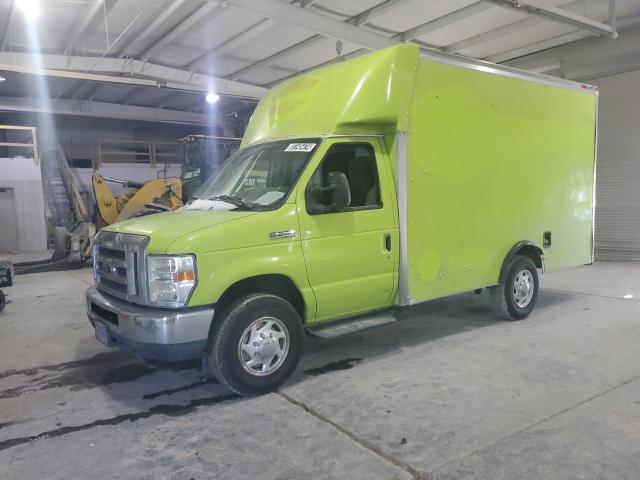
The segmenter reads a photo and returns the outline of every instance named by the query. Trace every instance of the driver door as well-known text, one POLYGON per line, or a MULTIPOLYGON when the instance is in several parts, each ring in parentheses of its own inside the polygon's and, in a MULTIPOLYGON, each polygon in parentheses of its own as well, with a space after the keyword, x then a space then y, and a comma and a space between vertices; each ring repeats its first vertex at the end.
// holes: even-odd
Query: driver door
POLYGON ((389 306, 394 293, 398 244, 398 229, 388 167, 386 153, 377 137, 342 137, 325 140, 301 182, 297 192, 297 206, 303 251, 309 281, 317 300, 316 320, 339 318, 389 306), (348 192, 341 191, 338 201, 340 206, 332 205, 332 199, 336 194, 335 178, 348 185, 348 192))

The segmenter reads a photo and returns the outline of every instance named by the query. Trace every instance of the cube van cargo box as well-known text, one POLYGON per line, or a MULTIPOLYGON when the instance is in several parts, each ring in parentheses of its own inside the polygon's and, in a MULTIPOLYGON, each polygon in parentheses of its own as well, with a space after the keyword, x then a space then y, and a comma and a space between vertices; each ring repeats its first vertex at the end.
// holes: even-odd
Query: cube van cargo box
POLYGON ((188 204, 178 211, 129 220, 104 228, 95 241, 95 287, 87 291, 88 313, 99 340, 148 358, 175 359, 201 356, 216 377, 238 393, 253 394, 276 388, 293 371, 299 358, 303 333, 330 336, 394 321, 396 309, 448 295, 486 288, 495 314, 513 320, 527 317, 534 307, 538 292, 538 272, 593 262, 594 179, 598 91, 591 86, 442 53, 420 51, 416 45, 404 44, 315 70, 277 85, 261 99, 250 121, 241 146, 218 175, 206 181, 188 204))

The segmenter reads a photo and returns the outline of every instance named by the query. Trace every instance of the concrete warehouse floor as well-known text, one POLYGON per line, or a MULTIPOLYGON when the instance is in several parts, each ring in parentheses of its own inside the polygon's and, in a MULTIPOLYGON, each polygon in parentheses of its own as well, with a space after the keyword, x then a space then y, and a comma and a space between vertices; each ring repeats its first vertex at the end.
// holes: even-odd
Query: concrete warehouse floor
POLYGON ((156 367, 97 343, 84 312, 83 290, 91 281, 90 269, 20 276, 9 292, 12 302, 0 317, 0 475, 1 479, 142 478, 206 479, 391 479, 395 478, 480 479, 638 479, 640 461, 640 265, 632 263, 602 263, 543 276, 543 287, 536 310, 528 320, 511 323, 493 319, 484 295, 469 294, 412 308, 396 324, 327 341, 308 339, 301 366, 282 391, 257 398, 238 398, 215 383, 204 383, 193 363, 156 367))

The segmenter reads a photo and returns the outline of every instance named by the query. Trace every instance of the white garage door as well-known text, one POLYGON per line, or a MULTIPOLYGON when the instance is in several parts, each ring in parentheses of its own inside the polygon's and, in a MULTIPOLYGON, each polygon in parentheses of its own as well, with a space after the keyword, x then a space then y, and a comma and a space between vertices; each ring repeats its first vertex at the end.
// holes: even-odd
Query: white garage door
POLYGON ((599 117, 599 141, 596 184, 595 240, 595 259, 600 260, 640 260, 640 70, 601 78, 591 82, 600 88, 599 117))

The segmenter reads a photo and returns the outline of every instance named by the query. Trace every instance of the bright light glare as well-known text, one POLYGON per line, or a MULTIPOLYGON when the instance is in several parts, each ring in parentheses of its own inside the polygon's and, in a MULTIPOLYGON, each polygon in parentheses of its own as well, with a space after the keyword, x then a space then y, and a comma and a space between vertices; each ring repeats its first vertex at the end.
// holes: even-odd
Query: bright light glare
POLYGON ((38 0, 16 0, 16 7, 30 20, 35 19, 39 14, 40 10, 40 6, 38 0))
POLYGON ((0 76, 0 82, 4 82, 6 79, 5 77, 0 76))
POLYGON ((208 93, 206 96, 206 102, 210 104, 214 104, 215 103, 220 99, 219 95, 218 95, 214 93, 208 93))
POLYGON ((631 299, 635 296, 632 294, 627 294, 622 298, 627 299, 631 299))

